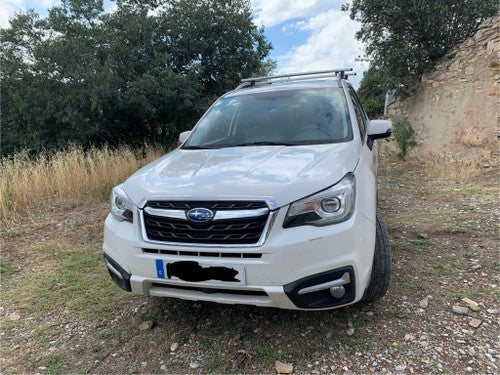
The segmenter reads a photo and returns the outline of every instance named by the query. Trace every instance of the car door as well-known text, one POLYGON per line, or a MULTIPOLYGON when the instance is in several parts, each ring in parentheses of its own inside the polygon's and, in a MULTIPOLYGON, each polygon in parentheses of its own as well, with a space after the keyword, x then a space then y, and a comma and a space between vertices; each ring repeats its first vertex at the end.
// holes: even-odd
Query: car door
POLYGON ((360 210, 364 212, 366 216, 375 222, 377 201, 377 178, 378 152, 376 142, 367 137, 367 132, 368 118, 352 86, 348 85, 348 94, 354 110, 355 117, 353 122, 353 126, 357 126, 359 131, 361 146, 360 151, 361 153, 356 171, 356 176, 358 183, 358 206, 360 210))

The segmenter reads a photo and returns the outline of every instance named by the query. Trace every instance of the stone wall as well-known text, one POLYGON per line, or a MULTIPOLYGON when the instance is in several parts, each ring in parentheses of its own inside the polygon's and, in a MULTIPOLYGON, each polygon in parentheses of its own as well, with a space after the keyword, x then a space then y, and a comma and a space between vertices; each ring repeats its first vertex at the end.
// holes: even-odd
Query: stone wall
POLYGON ((500 119, 499 114, 500 103, 499 96, 500 72, 500 37, 499 32, 500 20, 498 16, 483 23, 476 34, 458 46, 438 63, 434 70, 423 75, 414 95, 403 101, 396 100, 390 104, 388 113, 391 118, 402 117, 407 118, 415 131, 417 145, 409 154, 424 163, 429 157, 443 157, 457 161, 466 161, 476 162, 486 167, 496 165, 499 154, 500 119))

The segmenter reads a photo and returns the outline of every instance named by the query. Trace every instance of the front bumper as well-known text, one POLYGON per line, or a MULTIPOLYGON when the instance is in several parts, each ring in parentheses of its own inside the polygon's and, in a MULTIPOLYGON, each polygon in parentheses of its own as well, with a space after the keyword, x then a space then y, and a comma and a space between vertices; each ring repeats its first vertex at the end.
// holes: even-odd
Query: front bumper
POLYGON ((360 300, 369 282, 375 241, 375 226, 373 222, 357 211, 347 222, 324 227, 307 226, 285 229, 281 226, 286 210, 280 211, 265 243, 259 247, 230 248, 153 245, 142 240, 137 226, 126 222, 118 222, 110 216, 106 219, 103 249, 107 264, 114 281, 123 289, 137 294, 207 301, 232 304, 245 304, 292 309, 323 309, 344 306, 360 300), (190 261, 204 265, 241 269, 245 274, 244 283, 225 282, 212 280, 196 282, 187 281, 177 278, 170 278, 158 268, 158 264, 171 264, 190 261), (116 270, 122 277, 118 278, 116 270))

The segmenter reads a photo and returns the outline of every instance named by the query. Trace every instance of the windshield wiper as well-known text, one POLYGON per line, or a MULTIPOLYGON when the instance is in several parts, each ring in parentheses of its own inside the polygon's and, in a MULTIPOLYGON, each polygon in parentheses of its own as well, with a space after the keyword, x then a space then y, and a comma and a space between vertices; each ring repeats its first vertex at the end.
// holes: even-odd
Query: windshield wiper
POLYGON ((195 150, 212 149, 217 149, 229 147, 235 147, 258 146, 291 146, 300 145, 300 143, 281 142, 271 141, 257 141, 253 142, 250 142, 234 144, 229 143, 227 144, 218 144, 210 146, 202 146, 204 145, 196 146, 185 146, 181 149, 195 150))
POLYGON ((187 146, 183 146, 182 149, 195 150, 212 149, 216 149, 221 147, 219 146, 187 146))
POLYGON ((235 144, 227 145, 224 147, 235 147, 254 146, 278 145, 281 146, 293 146, 298 144, 296 143, 285 142, 267 141, 258 141, 254 142, 251 142, 235 144))

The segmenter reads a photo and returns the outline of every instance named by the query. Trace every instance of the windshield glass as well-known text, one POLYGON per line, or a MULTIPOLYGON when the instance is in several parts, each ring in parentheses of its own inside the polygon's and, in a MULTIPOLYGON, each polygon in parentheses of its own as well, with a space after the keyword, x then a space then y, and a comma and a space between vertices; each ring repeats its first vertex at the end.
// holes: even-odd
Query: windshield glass
POLYGON ((348 119, 345 99, 341 88, 321 88, 319 89, 298 89, 267 92, 249 93, 221 98, 209 109, 196 126, 183 148, 214 148, 259 145, 297 145, 342 142, 352 140, 352 131, 348 119))

